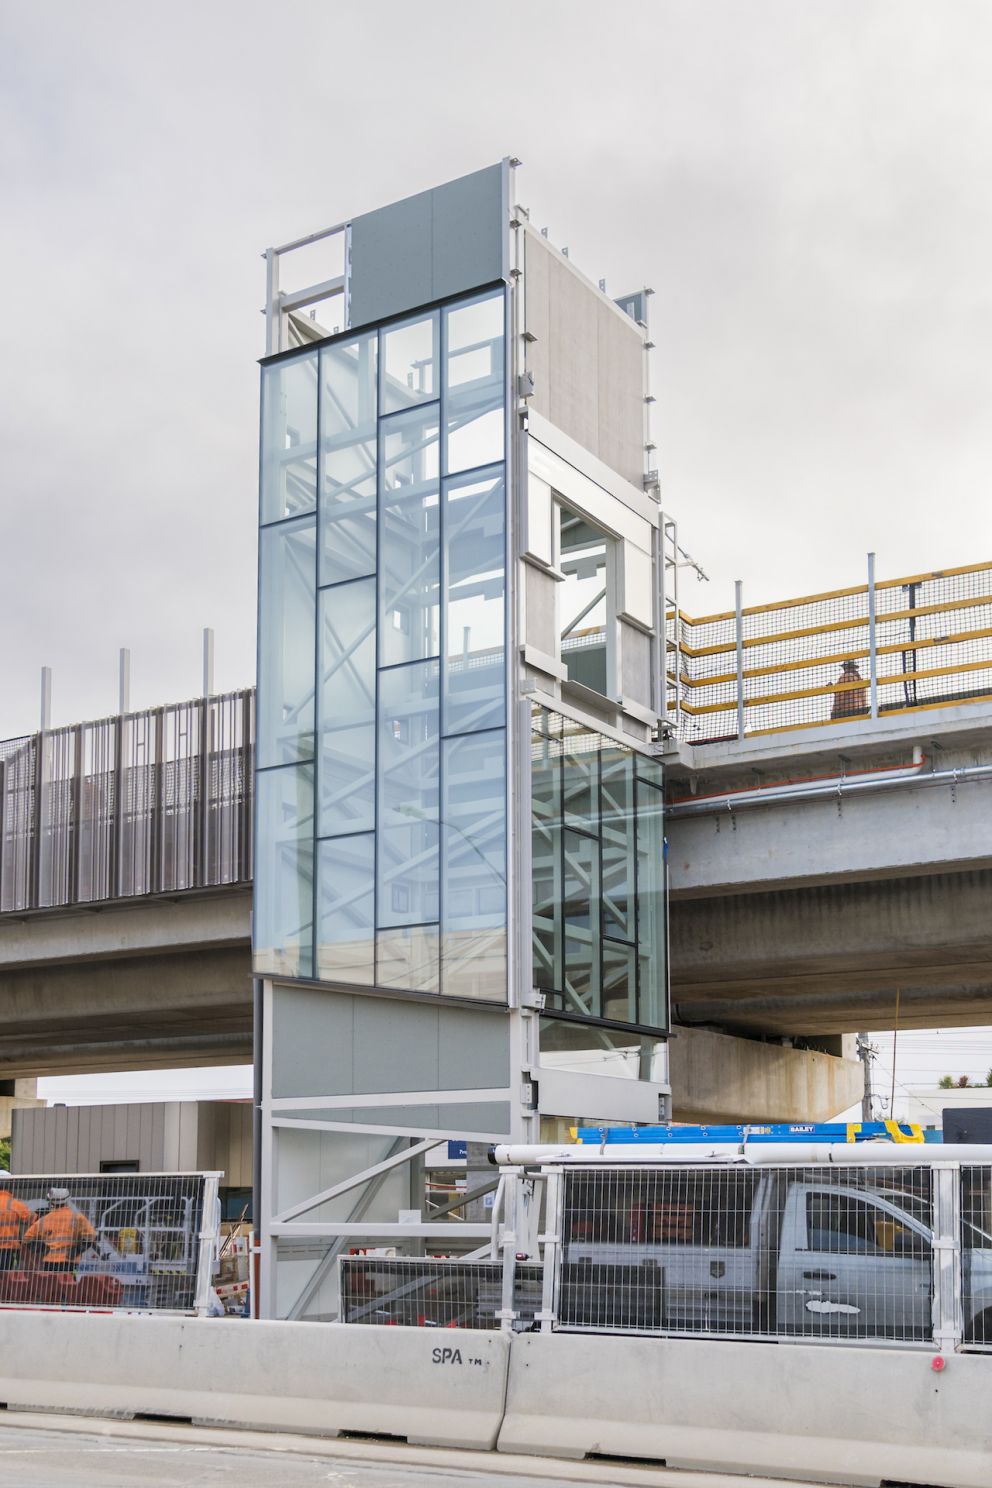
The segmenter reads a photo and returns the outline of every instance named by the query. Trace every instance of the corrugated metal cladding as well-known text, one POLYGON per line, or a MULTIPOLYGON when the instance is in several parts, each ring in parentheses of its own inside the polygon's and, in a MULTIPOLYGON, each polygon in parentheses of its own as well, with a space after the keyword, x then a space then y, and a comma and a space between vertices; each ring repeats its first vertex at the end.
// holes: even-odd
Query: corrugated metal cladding
POLYGON ((138 1162, 138 1171, 222 1171, 224 1187, 249 1187, 252 1180, 252 1108, 250 1103, 188 1101, 38 1108, 14 1112, 11 1170, 14 1174, 37 1173, 98 1173, 105 1162, 138 1162))

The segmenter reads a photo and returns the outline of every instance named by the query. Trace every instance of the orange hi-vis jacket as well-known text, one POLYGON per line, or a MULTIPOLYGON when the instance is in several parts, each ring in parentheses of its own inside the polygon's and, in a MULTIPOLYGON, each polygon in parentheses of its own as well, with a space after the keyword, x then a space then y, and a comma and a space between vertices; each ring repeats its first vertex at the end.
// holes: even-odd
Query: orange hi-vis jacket
POLYGON ((20 1248, 24 1228, 33 1220, 33 1213, 23 1202, 14 1197, 8 1189, 0 1189, 0 1250, 11 1250, 20 1248))
POLYGON ((96 1238, 96 1232, 86 1217, 66 1204, 51 1210, 33 1223, 23 1237, 25 1244, 35 1241, 42 1241, 46 1247, 43 1260, 50 1265, 63 1264, 68 1267, 79 1250, 96 1238))

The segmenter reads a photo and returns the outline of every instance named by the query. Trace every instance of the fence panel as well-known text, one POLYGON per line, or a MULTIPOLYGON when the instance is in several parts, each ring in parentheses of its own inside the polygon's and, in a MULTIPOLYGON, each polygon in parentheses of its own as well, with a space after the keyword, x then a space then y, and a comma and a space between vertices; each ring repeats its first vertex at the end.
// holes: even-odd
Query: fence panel
POLYGON ((965 1348, 971 1350, 992 1351, 992 1165, 962 1165, 961 1174, 961 1277, 965 1348))
POLYGON ((688 1334, 731 1337, 923 1342, 933 1338, 932 1174, 922 1167, 844 1168, 829 1166, 707 1167, 572 1170, 562 1173, 562 1256, 556 1313, 558 1328, 602 1332, 688 1334))
POLYGON ((50 1307, 62 1310, 114 1309, 178 1313, 208 1311, 211 1270, 219 1231, 218 1174, 107 1174, 94 1175, 14 1176, 0 1179, 0 1307, 50 1307))
MULTIPOLYGON (((499 1329, 501 1324, 503 1266, 501 1262, 399 1257, 347 1256, 339 1259, 342 1323, 456 1328, 499 1329)), ((532 1327, 542 1304, 543 1266, 537 1262, 516 1263, 514 1293, 515 1328, 532 1327)))

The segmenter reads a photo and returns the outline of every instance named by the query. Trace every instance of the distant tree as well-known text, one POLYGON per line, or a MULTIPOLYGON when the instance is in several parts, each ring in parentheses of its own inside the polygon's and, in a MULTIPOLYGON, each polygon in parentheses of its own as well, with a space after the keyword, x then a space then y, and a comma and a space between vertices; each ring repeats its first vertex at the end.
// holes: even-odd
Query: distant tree
POLYGON ((985 1083, 987 1087, 992 1087, 992 1069, 990 1069, 987 1074, 985 1083))
POLYGON ((0 1168, 9 1172, 11 1153, 11 1138, 0 1138, 0 1168))
POLYGON ((939 1089, 951 1089, 954 1085, 954 1079, 949 1075, 943 1075, 939 1081, 939 1089))
POLYGON ((967 1075, 960 1076, 957 1081, 957 1088, 965 1089, 970 1087, 970 1081, 967 1075))

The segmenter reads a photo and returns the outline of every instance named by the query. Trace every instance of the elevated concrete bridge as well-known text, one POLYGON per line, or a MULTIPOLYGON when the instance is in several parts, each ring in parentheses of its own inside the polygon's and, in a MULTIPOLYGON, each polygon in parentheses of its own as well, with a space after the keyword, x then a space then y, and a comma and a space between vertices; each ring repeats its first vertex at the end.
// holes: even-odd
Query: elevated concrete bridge
MULTIPOLYGON (((717 1116, 744 1109, 743 1092, 773 1088, 768 1117, 837 1110, 855 1099, 860 1078, 843 1038, 857 1028, 948 1026, 992 1021, 992 683, 977 685, 992 662, 992 568, 975 564, 964 570, 851 590, 669 625, 667 736, 659 746, 667 772, 673 1013, 672 1080, 686 1116, 717 1116)), ((241 1062, 251 1059, 251 811, 254 693, 247 691, 45 733, 0 748, 0 1080, 59 1072, 241 1062)))

